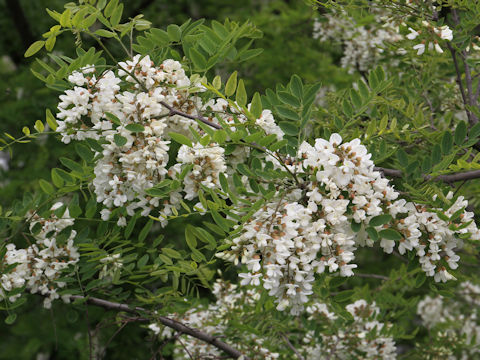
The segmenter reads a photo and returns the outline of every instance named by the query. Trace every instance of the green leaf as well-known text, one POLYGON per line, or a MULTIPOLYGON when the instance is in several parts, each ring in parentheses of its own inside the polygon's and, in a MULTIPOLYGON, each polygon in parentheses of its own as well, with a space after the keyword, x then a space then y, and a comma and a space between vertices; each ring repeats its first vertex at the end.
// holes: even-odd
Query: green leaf
POLYGON ((197 50, 195 48, 191 48, 189 54, 192 61, 196 70, 204 70, 206 67, 207 61, 203 55, 197 50))
POLYGON ((118 2, 118 0, 110 0, 110 1, 106 7, 105 8, 104 12, 105 16, 109 18, 110 17, 117 6, 118 2))
POLYGON ((59 188, 63 186, 64 182, 63 178, 59 175, 58 170, 59 169, 55 168, 51 170, 51 178, 54 185, 59 188))
POLYGON ((141 231, 139 235, 138 240, 139 243, 143 243, 147 236, 153 224, 153 220, 151 219, 149 219, 149 220, 146 224, 141 231))
POLYGON ((401 148, 400 147, 397 151, 397 158, 401 166, 404 167, 408 166, 408 157, 405 151, 401 148))
POLYGON ((362 97, 362 98, 367 99, 369 96, 369 90, 367 86, 364 81, 360 80, 358 83, 358 85, 359 91, 362 97))
POLYGON ((191 140, 185 136, 181 134, 172 132, 169 132, 168 134, 172 139, 181 144, 185 145, 189 147, 193 147, 191 140))
POLYGON ((421 287, 426 280, 426 276, 424 272, 422 271, 416 276, 415 281, 415 288, 417 288, 421 287))
POLYGON ((12 313, 8 315, 5 320, 5 324, 10 325, 12 325, 15 321, 17 317, 17 314, 16 313, 12 313))
POLYGON ((351 118, 353 115, 353 109, 348 100, 345 98, 342 103, 342 109, 344 114, 349 118, 351 118))
POLYGON ((290 81, 292 92, 296 97, 301 99, 303 95, 303 86, 301 78, 297 75, 295 75, 297 74, 293 75, 291 81, 290 81))
POLYGON ((345 290, 347 291, 343 291, 337 294, 333 297, 334 301, 339 302, 344 302, 348 300, 354 295, 355 291, 353 290, 345 290))
POLYGON ((70 27, 71 25, 71 20, 70 22, 71 16, 71 11, 70 9, 66 9, 62 14, 60 18, 59 22, 62 27, 70 27))
POLYGON ((362 105, 362 100, 358 92, 353 89, 351 89, 350 92, 350 97, 355 108, 359 109, 362 105))
POLYGON ((140 269, 144 267, 148 262, 149 260, 149 256, 148 254, 144 254, 138 261, 137 264, 137 268, 140 269))
POLYGON ((241 80, 243 79, 239 80, 237 89, 236 94, 236 101, 239 106, 244 107, 246 106, 247 102, 247 96, 243 80, 241 80))
POLYGON ((55 131, 58 125, 57 126, 56 120, 52 113, 51 113, 50 109, 46 109, 46 121, 50 128, 54 131, 55 131))
POLYGON ((45 128, 43 122, 39 120, 36 121, 34 126, 36 130, 40 133, 42 133, 43 132, 45 128))
POLYGON ((86 146, 82 144, 76 144, 75 147, 75 149, 79 156, 88 163, 88 162, 92 161, 94 157, 94 153, 86 146))
POLYGON ((383 214, 374 217, 370 219, 369 225, 375 227, 383 225, 391 221, 392 220, 392 216, 388 214, 383 214))
POLYGON ((120 119, 116 116, 113 114, 109 112, 105 112, 105 117, 113 123, 117 125, 121 125, 120 119))
POLYGON ((81 174, 83 173, 83 167, 79 164, 72 160, 64 157, 60 157, 59 159, 62 164, 68 168, 73 171, 75 171, 81 174))
POLYGON ((181 37, 181 30, 179 26, 175 24, 168 25, 167 32, 171 41, 176 42, 180 41, 181 37))
POLYGON ((94 13, 90 15, 85 19, 84 19, 79 27, 86 29, 90 28, 96 21, 97 19, 97 15, 94 13))
POLYGON ((276 106, 275 109, 281 117, 288 118, 286 119, 296 120, 296 121, 300 120, 300 116, 294 111, 284 106, 276 106))
POLYGON ((388 229, 384 229, 379 231, 379 236, 388 240, 400 240, 403 238, 401 234, 397 231, 393 229, 389 228, 388 229))
POLYGON ((114 134, 114 141, 116 145, 120 147, 124 146, 127 142, 127 138, 124 137, 120 135, 116 134, 114 134))
POLYGON ((285 104, 289 105, 296 108, 299 107, 300 107, 300 101, 293 95, 285 91, 279 91, 277 94, 278 98, 285 104))
POLYGON ((48 182, 43 179, 40 179, 39 182, 40 188, 48 195, 50 195, 54 193, 55 191, 52 185, 48 182))
POLYGON ((360 223, 358 223, 353 220, 352 219, 351 226, 352 231, 357 232, 361 229, 362 224, 360 223))
POLYGON ((100 29, 96 31, 95 30, 95 34, 102 37, 107 38, 111 38, 115 36, 115 33, 104 29, 100 29))
POLYGON ((478 137, 480 134, 480 122, 476 124, 470 129, 469 136, 470 139, 478 137))
POLYGON ((33 43, 26 51, 24 55, 24 57, 29 57, 35 54, 42 49, 45 44, 45 41, 41 41, 41 40, 33 43))
POLYGON ((125 126, 125 129, 135 133, 140 132, 146 131, 145 130, 145 129, 142 125, 138 124, 129 124, 125 126))
POLYGON ((110 21, 113 27, 116 27, 119 23, 120 22, 123 11, 124 6, 125 5, 121 4, 120 5, 116 7, 112 14, 110 18, 110 21))
POLYGON ((281 121, 280 123, 279 121, 279 126, 285 134, 289 135, 294 136, 298 135, 299 130, 297 126, 294 124, 290 122, 285 121, 281 121))
POLYGON ((226 219, 220 215, 217 211, 213 210, 211 210, 211 213, 212 217, 216 224, 226 232, 230 231, 230 227, 226 219))
POLYGON ((257 92, 255 92, 254 96, 253 96, 250 108, 250 111, 252 114, 256 119, 260 118, 260 117, 262 113, 262 104, 260 94, 257 92))
POLYGON ((467 132, 467 126, 465 121, 460 121, 462 122, 459 122, 455 130, 454 136, 454 140, 455 144, 459 145, 463 145, 467 132))
POLYGON ((227 139, 227 135, 226 131, 222 130, 218 130, 214 132, 213 140, 219 144, 223 144, 226 140, 227 139))
POLYGON ((452 149, 453 145, 453 139, 451 134, 449 131, 445 131, 441 141, 441 145, 442 153, 445 154, 449 154, 452 149))
POLYGON ((218 90, 221 88, 221 77, 222 76, 219 75, 215 76, 215 77, 212 82, 213 87, 218 90))
POLYGON ((166 255, 171 258, 175 258, 178 259, 182 258, 181 254, 177 251, 173 249, 169 248, 162 248, 162 252, 166 255))
POLYGON ((365 230, 369 236, 373 241, 377 241, 379 238, 378 232, 377 232, 375 228, 371 227, 367 227, 365 230))
POLYGON ((195 236, 195 232, 193 226, 189 225, 187 225, 185 229, 185 239, 187 244, 190 249, 196 249, 197 245, 196 237, 195 236))
POLYGON ((124 236, 125 234, 125 239, 129 239, 135 227, 136 222, 139 216, 137 215, 139 214, 135 214, 130 220, 125 229, 124 236))
POLYGON ((237 86, 237 71, 233 72, 227 81, 225 88, 225 94, 227 97, 231 96, 235 93, 237 86))

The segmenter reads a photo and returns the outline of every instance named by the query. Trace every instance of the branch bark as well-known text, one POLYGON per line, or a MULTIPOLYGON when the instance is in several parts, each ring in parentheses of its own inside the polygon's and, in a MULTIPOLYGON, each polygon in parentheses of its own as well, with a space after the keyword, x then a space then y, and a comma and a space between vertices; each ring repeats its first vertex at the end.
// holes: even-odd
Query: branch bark
MULTIPOLYGON (((231 346, 223 342, 216 337, 203 332, 197 329, 191 328, 173 319, 167 317, 155 315, 154 319, 166 326, 184 334, 186 334, 210 344, 223 351, 232 358, 236 359, 243 355, 245 360, 250 360, 250 359, 231 346)), ((86 297, 78 295, 73 295, 69 297, 72 300, 76 300, 80 299, 85 301, 87 304, 101 307, 110 310, 121 311, 137 315, 143 312, 148 312, 147 310, 141 307, 130 307, 126 304, 117 303, 102 299, 93 297, 86 297)), ((144 318, 138 318, 139 321, 147 322, 151 320, 144 318)))
POLYGON ((281 335, 287 345, 296 355, 299 360, 305 360, 305 359, 291 343, 286 335, 282 333, 281 335))
POLYGON ((170 112, 169 116, 170 115, 177 115, 194 120, 198 120, 207 125, 213 128, 218 129, 222 129, 222 126, 218 124, 214 123, 203 117, 199 115, 191 115, 184 112, 178 110, 163 101, 160 101, 160 104, 167 108, 170 112))
MULTIPOLYGON (((461 181, 476 179, 480 178, 480 170, 474 170, 465 172, 458 173, 445 175, 441 175, 434 177, 428 175, 424 175, 424 179, 428 181, 431 180, 436 181, 440 181, 450 183, 461 181)), ((382 172, 384 175, 392 177, 397 177, 399 178, 404 176, 401 170, 378 167, 375 167, 374 170, 377 171, 382 172)))

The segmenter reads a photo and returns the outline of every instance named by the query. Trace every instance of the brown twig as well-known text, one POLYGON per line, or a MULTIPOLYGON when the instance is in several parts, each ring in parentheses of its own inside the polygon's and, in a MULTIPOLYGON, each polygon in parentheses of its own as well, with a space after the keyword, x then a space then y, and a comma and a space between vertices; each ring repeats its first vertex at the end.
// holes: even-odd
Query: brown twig
MULTIPOLYGON (((242 353, 231 346, 221 341, 216 337, 203 332, 197 329, 191 328, 173 319, 167 317, 154 315, 152 321, 158 321, 164 325, 184 334, 191 336, 210 344, 223 351, 232 358, 236 359, 243 355, 243 360, 249 360, 249 358, 242 354, 242 353)), ((137 315, 143 312, 148 312, 147 310, 141 307, 130 307, 126 304, 117 303, 102 299, 93 297, 88 297, 77 295, 70 296, 70 300, 84 300, 87 304, 102 307, 109 310, 123 311, 128 313, 137 315)), ((136 321, 146 322, 150 319, 142 318, 136 318, 136 321)))
POLYGON ((285 334, 281 333, 281 335, 287 345, 296 355, 299 360, 305 360, 305 359, 291 343, 288 338, 285 334))
MULTIPOLYGON (((440 181, 450 183, 461 181, 470 180, 480 178, 480 170, 474 170, 452 174, 445 175, 441 175, 434 177, 428 175, 424 175, 424 180, 440 181)), ((397 169, 392 169, 380 167, 375 167, 374 170, 377 171, 382 172, 384 175, 392 177, 397 177, 399 178, 404 176, 402 171, 397 169)))
POLYGON ((356 276, 363 278, 371 278, 378 279, 386 281, 390 280, 388 279, 390 278, 382 275, 374 274, 373 274, 355 273, 355 277, 356 276))
POLYGON ((160 101, 160 104, 167 108, 170 112, 169 116, 170 115, 177 115, 194 120, 198 120, 207 125, 216 129, 222 129, 222 126, 218 124, 214 123, 203 117, 199 115, 191 115, 184 112, 178 110, 163 101, 160 101))

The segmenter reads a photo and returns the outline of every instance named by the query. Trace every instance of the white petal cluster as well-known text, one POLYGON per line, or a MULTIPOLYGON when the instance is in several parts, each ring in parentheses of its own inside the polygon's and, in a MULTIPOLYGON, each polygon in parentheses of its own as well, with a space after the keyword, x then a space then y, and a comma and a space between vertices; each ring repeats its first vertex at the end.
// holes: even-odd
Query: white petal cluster
POLYGON ((111 279, 122 269, 123 265, 123 261, 121 258, 121 254, 117 253, 112 255, 108 255, 100 260, 101 261, 99 262, 103 264, 102 268, 99 273, 99 279, 107 278, 111 279))
MULTIPOLYGON (((224 334, 228 328, 228 319, 232 312, 241 312, 244 306, 253 306, 259 298, 255 292, 250 290, 244 291, 238 291, 237 286, 232 284, 217 280, 213 287, 213 293, 216 297, 216 303, 209 304, 208 308, 193 308, 182 314, 171 314, 169 317, 181 322, 188 326, 199 329, 203 332, 210 334, 224 334)), ((176 342, 174 353, 174 360, 187 360, 193 358, 198 359, 206 357, 221 357, 223 354, 215 347, 201 340, 188 336, 182 336, 176 342), (189 354, 185 350, 185 348, 189 350, 189 354)), ((253 354, 260 359, 270 360, 274 360, 278 359, 280 355, 276 352, 272 352, 263 346, 263 339, 250 333, 241 334, 243 340, 241 344, 235 344, 236 348, 245 354, 250 356, 253 354)), ((166 338, 169 338, 175 334, 172 329, 166 327, 162 329, 158 324, 153 323, 148 326, 154 333, 166 338)))
POLYGON ((426 34, 430 36, 428 36, 418 44, 414 45, 412 49, 417 50, 417 55, 421 55, 427 50, 434 50, 438 53, 443 53, 443 48, 438 44, 438 39, 450 41, 453 39, 453 33, 451 29, 446 25, 439 27, 435 27, 425 21, 422 21, 423 29, 417 31, 410 27, 409 28, 410 33, 406 36, 408 40, 413 40, 422 34, 426 34), (433 41, 428 41, 428 45, 426 45, 427 40, 431 40, 433 36, 433 41))
POLYGON ((191 200, 197 197, 201 185, 211 189, 218 187, 219 181, 219 174, 227 171, 224 154, 225 149, 214 143, 204 146, 199 143, 195 143, 192 148, 183 144, 179 150, 177 158, 177 164, 173 165, 173 170, 177 173, 181 173, 183 165, 193 165, 192 169, 187 173, 184 179, 184 185, 185 199, 191 200))
MULTIPOLYGON (((467 281, 459 285, 454 297, 449 298, 445 298, 441 296, 433 297, 427 296, 417 304, 417 313, 420 317, 424 326, 429 329, 430 338, 439 340, 439 344, 444 340, 450 341, 454 340, 456 349, 440 347, 431 349, 443 354, 443 356, 446 351, 449 359, 472 359, 477 358, 480 354, 480 315, 479 311, 480 297, 480 285, 467 281)), ((433 350, 431 354, 436 354, 433 350)))
POLYGON ((330 329, 336 329, 335 325, 336 315, 329 312, 325 304, 319 303, 307 308, 307 312, 310 314, 310 320, 316 320, 320 323, 325 323, 327 330, 320 332, 320 339, 317 339, 313 332, 308 333, 305 340, 307 344, 305 348, 307 360, 334 359, 396 359, 396 348, 395 343, 392 338, 388 333, 390 326, 378 321, 377 317, 379 313, 379 309, 374 302, 370 304, 363 300, 359 300, 354 303, 347 305, 346 309, 354 318, 353 323, 339 327, 337 331, 333 331, 330 329))
MULTIPOLYGON (((52 211, 50 218, 44 219, 35 214, 29 214, 31 218, 30 226, 31 230, 40 225, 39 231, 32 235, 36 241, 25 249, 17 249, 15 244, 8 244, 6 253, 1 266, 16 265, 8 272, 1 275, 0 282, 0 299, 8 297, 10 301, 14 301, 22 295, 20 293, 9 297, 8 292, 25 287, 30 293, 39 293, 45 296, 44 303, 45 308, 50 308, 53 300, 60 297, 56 290, 65 287, 66 283, 57 280, 65 270, 79 261, 79 254, 74 244, 75 230, 71 230, 67 240, 61 244, 57 243, 57 236, 65 229, 73 224, 73 220, 69 216, 68 209, 59 219, 52 211)), ((56 203, 51 210, 56 210, 61 207, 63 203, 56 203)), ((63 299, 68 300, 68 295, 63 299)))
POLYGON ((323 15, 325 19, 320 20, 316 18, 314 24, 313 37, 322 41, 332 40, 341 42, 343 46, 343 56, 341 60, 342 67, 347 68, 352 73, 357 69, 361 71, 366 71, 372 68, 382 57, 384 50, 388 44, 395 43, 403 38, 400 34, 398 25, 391 21, 381 9, 374 9, 375 13, 375 21, 368 25, 358 25, 353 18, 345 14, 335 11, 329 14, 323 15))
MULTIPOLYGON (((454 251, 462 245, 462 237, 480 240, 480 232, 473 221, 473 214, 464 210, 468 204, 460 195, 447 210, 427 208, 399 198, 399 194, 379 172, 375 171, 371 156, 358 139, 343 143, 339 134, 332 134, 329 140, 316 139, 313 146, 305 142, 300 146, 296 159, 287 159, 284 165, 307 180, 299 185, 303 193, 297 189, 290 194, 269 203, 255 213, 243 227, 240 235, 228 241, 232 247, 216 255, 228 261, 245 264, 248 272, 240 274, 242 285, 262 286, 276 299, 278 311, 290 307, 291 314, 299 314, 311 293, 315 273, 321 274, 327 270, 331 273, 337 272, 342 276, 353 276, 355 252, 359 246, 373 246, 376 240, 386 253, 392 253, 395 247, 402 255, 407 251, 415 251, 424 272, 440 283, 454 278, 446 269, 456 269, 459 257, 454 251), (357 233, 352 229, 355 224, 358 228, 357 233), (384 220, 378 223, 382 215, 384 220)), ((446 199, 453 198, 450 193, 446 199)))
MULTIPOLYGON (((71 74, 68 79, 74 86, 72 90, 67 90, 60 98, 57 130, 66 144, 73 140, 98 139, 103 150, 96 153, 93 185, 97 200, 105 206, 101 213, 104 220, 108 220, 115 208, 122 208, 119 214, 118 226, 126 226, 126 215, 131 216, 139 210, 142 216, 148 216, 154 209, 159 210, 164 225, 173 208, 179 208, 182 197, 190 200, 196 197, 200 184, 212 188, 217 186, 219 172, 228 172, 225 162, 224 149, 218 146, 203 146, 197 143, 193 149, 182 146, 177 157, 177 164, 168 169, 170 143, 169 132, 176 132, 192 138, 190 127, 201 132, 196 122, 189 118, 205 114, 213 123, 218 123, 217 115, 235 129, 235 123, 245 123, 248 119, 222 99, 212 99, 204 104, 194 91, 190 80, 179 62, 169 59, 157 66, 146 56, 135 55, 134 59, 119 63, 117 72, 109 70, 99 73, 95 66, 88 66, 71 74), (181 166, 189 163, 194 166, 185 179, 184 189, 185 195, 180 194, 181 190, 173 191, 168 199, 160 202, 158 197, 148 196, 146 191, 167 178, 181 173, 181 166), (170 110, 174 109, 188 115, 183 116, 170 110)), ((280 140, 283 136, 282 130, 276 125, 271 111, 265 109, 255 123, 268 134, 275 134, 280 140)), ((248 148, 239 146, 228 156, 233 164, 242 163, 248 154, 248 148)))

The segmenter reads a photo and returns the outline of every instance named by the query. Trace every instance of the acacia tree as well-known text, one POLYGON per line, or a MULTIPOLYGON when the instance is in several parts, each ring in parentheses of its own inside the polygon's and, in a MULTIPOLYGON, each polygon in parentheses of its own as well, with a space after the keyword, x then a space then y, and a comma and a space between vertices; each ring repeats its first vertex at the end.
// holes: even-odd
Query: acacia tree
POLYGON ((28 298, 41 297, 45 309, 66 306, 84 310, 89 348, 81 355, 86 358, 103 358, 113 338, 129 324, 149 331, 153 358, 197 359, 236 358, 250 359, 467 358, 478 356, 480 329, 477 317, 480 294, 477 278, 479 232, 472 212, 478 201, 474 179, 480 177, 477 153, 480 135, 475 27, 479 6, 470 1, 350 1, 321 3, 311 34, 320 41, 335 39, 343 66, 359 77, 353 87, 323 94, 320 83, 306 84, 299 74, 265 93, 249 94, 237 71, 224 78, 216 74, 226 62, 245 62, 262 52, 252 46, 261 33, 252 23, 190 21, 158 30, 140 15, 122 23, 123 6, 118 0, 66 3, 64 12, 46 11, 57 23, 25 52, 27 58, 45 48, 49 57, 35 60, 42 70, 33 72, 49 89, 60 92, 57 110, 46 110, 46 120, 24 127, 20 139, 5 133, 2 149, 11 149, 50 133, 76 152, 60 159, 61 167, 51 169, 51 179, 38 179, 39 190, 3 211, 0 292, 8 324, 13 324, 28 298), (53 52, 57 36, 71 32, 76 38, 77 53, 65 55, 53 52), (100 323, 117 327, 109 339, 103 340, 100 323), (96 47, 85 48, 86 39, 94 39, 96 47), (97 308, 109 311, 88 315, 97 308))

